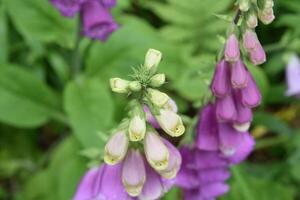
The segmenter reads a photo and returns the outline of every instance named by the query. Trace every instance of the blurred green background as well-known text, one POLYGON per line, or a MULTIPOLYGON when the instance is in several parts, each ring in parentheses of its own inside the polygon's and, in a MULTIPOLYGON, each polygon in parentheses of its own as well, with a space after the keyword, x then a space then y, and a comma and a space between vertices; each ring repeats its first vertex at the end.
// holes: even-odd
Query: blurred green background
MULTIPOLYGON (((108 81, 110 77, 119 77, 126 78, 132 67, 141 64, 147 48, 156 48, 163 52, 164 58, 158 70, 167 74, 168 83, 165 87, 178 104, 181 112, 190 115, 195 114, 210 93, 208 87, 214 67, 215 57, 222 44, 218 36, 224 35, 228 22, 218 18, 216 14, 233 14, 235 8, 232 0, 119 0, 117 7, 113 9, 113 14, 121 27, 105 44, 97 41, 92 43, 86 37, 80 42, 78 51, 82 56, 80 61, 76 56, 75 45, 78 19, 65 19, 50 4, 47 0, 0 0, 0 200, 70 200, 80 178, 89 165, 93 165, 101 159, 101 151, 108 132, 123 117, 126 97, 112 94, 109 88, 108 81), (80 70, 76 70, 76 62, 81 62, 80 70)), ((269 26, 259 25, 257 33, 268 54, 268 61, 261 67, 250 67, 263 94, 263 104, 257 109, 251 132, 257 140, 256 149, 246 162, 232 169, 231 192, 221 199, 236 200, 285 200, 300 199, 300 99, 284 97, 286 87, 284 70, 292 52, 300 53, 300 0, 275 0, 275 12, 276 20, 269 26)), ((169 200, 180 199, 176 187, 162 199, 169 200)))

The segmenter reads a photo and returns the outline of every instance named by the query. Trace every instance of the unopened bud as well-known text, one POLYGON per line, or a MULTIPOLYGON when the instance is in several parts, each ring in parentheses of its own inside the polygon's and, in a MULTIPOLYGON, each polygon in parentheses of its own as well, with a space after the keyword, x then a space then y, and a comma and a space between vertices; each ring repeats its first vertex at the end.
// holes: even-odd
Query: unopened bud
POLYGON ((259 11, 258 14, 259 18, 262 22, 262 23, 266 24, 266 25, 271 23, 275 18, 273 11, 273 9, 271 8, 267 8, 262 11, 259 11))
POLYGON ((139 115, 135 115, 130 121, 129 128, 129 137, 131 141, 139 141, 143 139, 145 135, 146 129, 146 124, 145 119, 140 117, 139 115))
POLYGON ((136 92, 140 91, 142 87, 139 81, 131 81, 129 84, 129 89, 134 92, 136 92))
POLYGON ((157 119, 162 129, 168 134, 173 137, 178 137, 182 135, 185 131, 185 128, 182 121, 181 117, 171 110, 161 109, 160 111, 160 115, 156 116, 157 119))
POLYGON ((162 56, 161 52, 157 50, 153 49, 149 49, 146 54, 145 59, 144 65, 147 69, 153 71, 151 72, 155 72, 161 60, 162 56))
POLYGON ((224 56, 225 54, 225 60, 229 62, 236 62, 240 57, 239 41, 238 40, 235 34, 231 34, 228 38, 225 45, 224 56))
POLYGON ((244 12, 247 12, 248 11, 250 7, 250 3, 249 0, 240 0, 239 7, 240 10, 244 12))
POLYGON ((167 168, 168 167, 169 153, 168 149, 167 148, 158 134, 152 130, 148 130, 150 131, 147 131, 144 142, 145 155, 146 155, 147 160, 152 167, 157 170, 163 170, 167 168))
POLYGON ((105 151, 104 160, 107 164, 112 165, 116 164, 122 160, 125 156, 126 155, 129 141, 124 131, 121 131, 116 133, 110 138, 105 147, 105 151))
POLYGON ((123 79, 117 78, 111 78, 110 81, 110 85, 113 92, 120 93, 126 93, 130 90, 128 90, 129 85, 129 81, 123 79))
POLYGON ((253 28, 257 27, 258 24, 257 15, 253 12, 254 13, 250 13, 247 17, 247 22, 246 20, 247 25, 249 28, 253 28))
POLYGON ((148 90, 147 88, 147 93, 148 91, 150 101, 155 105, 159 107, 163 107, 168 101, 170 99, 168 95, 164 93, 159 91, 159 90, 149 88, 148 90))
POLYGON ((158 74, 154 75, 152 78, 151 76, 150 82, 150 86, 155 87, 159 87, 165 83, 165 74, 158 74))

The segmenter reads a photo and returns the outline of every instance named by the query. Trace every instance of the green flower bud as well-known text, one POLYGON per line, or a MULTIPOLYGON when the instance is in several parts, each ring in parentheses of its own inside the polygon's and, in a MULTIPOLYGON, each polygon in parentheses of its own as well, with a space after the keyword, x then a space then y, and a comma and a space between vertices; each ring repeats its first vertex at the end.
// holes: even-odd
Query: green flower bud
POLYGON ((117 78, 111 78, 110 81, 110 85, 113 92, 120 93, 125 93, 129 92, 129 81, 123 79, 117 78))
POLYGON ((158 74, 154 75, 152 78, 151 76, 150 82, 150 86, 155 87, 159 87, 165 83, 165 74, 158 74))
POLYGON ((142 87, 139 81, 131 81, 129 84, 129 89, 134 92, 136 92, 140 91, 142 87))
POLYGON ((145 59, 144 65, 147 69, 153 71, 151 72, 155 72, 160 62, 162 57, 162 53, 160 51, 153 49, 149 49, 146 54, 145 59))
POLYGON ((147 93, 148 91, 150 101, 155 105, 159 107, 163 107, 168 101, 170 99, 168 95, 164 93, 159 91, 159 90, 149 88, 148 90, 147 88, 147 93))

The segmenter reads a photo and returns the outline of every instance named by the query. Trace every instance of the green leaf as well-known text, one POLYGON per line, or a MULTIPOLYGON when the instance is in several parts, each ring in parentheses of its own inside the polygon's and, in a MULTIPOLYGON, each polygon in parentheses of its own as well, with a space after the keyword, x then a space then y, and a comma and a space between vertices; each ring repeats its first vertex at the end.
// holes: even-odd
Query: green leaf
POLYGON ((7 62, 8 56, 8 36, 7 23, 7 19, 5 9, 3 5, 4 4, 0 4, 0 48, 0 64, 5 63, 7 62))
POLYGON ((64 107, 69 117, 70 124, 77 138, 84 146, 89 147, 93 146, 100 147, 103 142, 98 135, 99 131, 100 133, 107 131, 113 123, 114 109, 113 100, 110 94, 109 88, 103 84, 100 80, 96 78, 92 78, 88 79, 84 77, 80 77, 75 81, 68 84, 65 90, 64 97, 64 107))
POLYGON ((73 43, 75 36, 76 32, 75 27, 75 20, 71 20, 64 17, 60 15, 58 11, 51 5, 50 1, 46 0, 4 0, 5 5, 12 20, 18 31, 25 37, 27 41, 34 40, 38 40, 42 42, 51 43, 53 42, 62 46, 70 48, 73 47, 73 43))
POLYGON ((7 66, 0 66, 0 111, 0 120, 5 123, 20 127, 35 127, 40 125, 46 122, 51 118, 64 122, 64 116, 60 112, 60 100, 59 96, 55 93, 45 84, 30 73, 25 70, 20 66, 9 65, 7 66))

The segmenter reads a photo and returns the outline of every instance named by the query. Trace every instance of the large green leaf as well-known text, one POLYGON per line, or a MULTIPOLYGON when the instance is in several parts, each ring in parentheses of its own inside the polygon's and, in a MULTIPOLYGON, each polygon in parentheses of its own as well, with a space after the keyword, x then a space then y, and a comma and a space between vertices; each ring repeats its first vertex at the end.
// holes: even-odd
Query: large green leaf
POLYGON ((81 143, 87 147, 95 146, 101 148, 103 143, 98 135, 108 130, 111 126, 113 122, 113 113, 114 115, 113 100, 109 92, 109 88, 103 84, 100 79, 94 78, 89 78, 81 77, 72 82, 67 85, 64 95, 64 106, 67 113, 69 117, 70 124, 76 136, 81 143))
POLYGON ((74 39, 75 33, 75 21, 66 18, 60 15, 58 11, 52 6, 48 0, 3 0, 8 10, 9 14, 12 19, 14 24, 19 32, 28 40, 38 40, 44 42, 51 43, 53 42, 59 44, 64 47, 72 47, 74 39))
POLYGON ((170 40, 174 42, 179 44, 183 44, 187 45, 191 47, 193 52, 200 53, 205 53, 209 51, 215 52, 220 45, 221 45, 216 38, 217 34, 221 34, 225 33, 225 30, 228 25, 227 23, 216 18, 213 14, 222 14, 233 2, 229 0, 224 0, 216 2, 212 2, 211 0, 191 0, 187 1, 177 0, 168 0, 167 3, 161 3, 154 1, 149 1, 147 4, 155 13, 165 21, 169 23, 160 30, 162 34, 166 40, 170 40))
POLYGON ((60 100, 59 96, 50 89, 47 85, 37 78, 30 73, 23 69, 19 66, 10 65, 8 66, 0 66, 0 73, 0 119, 1 121, 15 126, 24 127, 34 127, 40 125, 44 123, 51 118, 54 118, 61 121, 64 121, 64 117, 60 112, 60 100))

